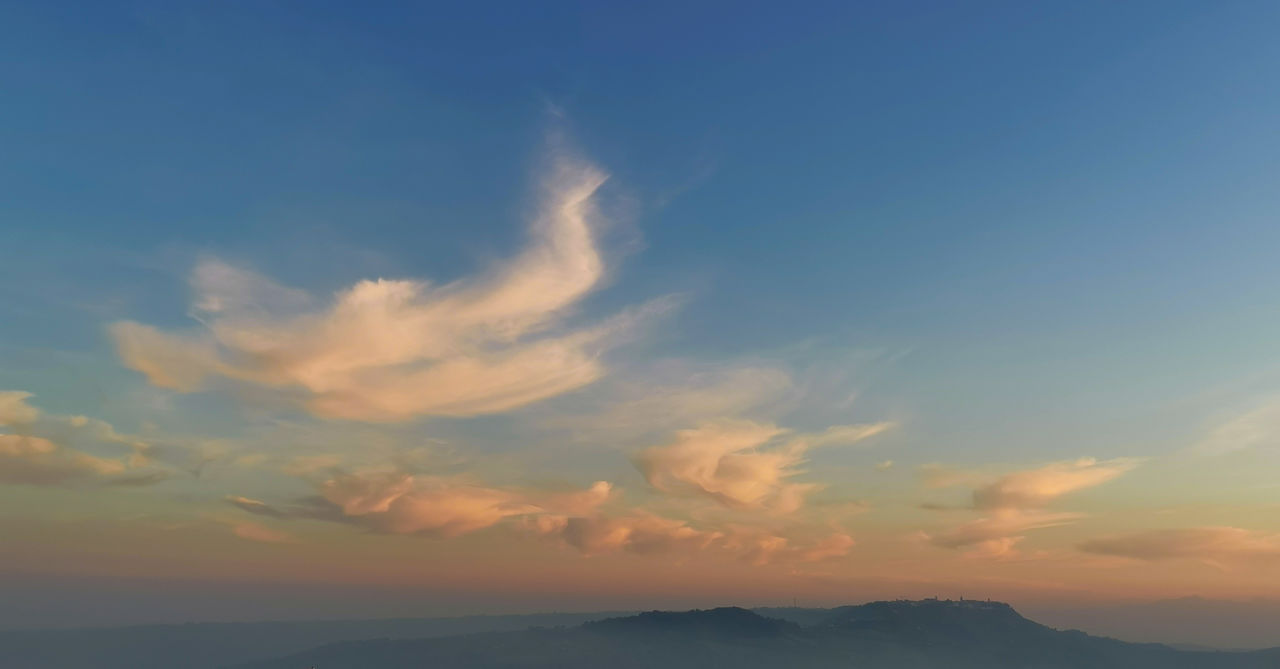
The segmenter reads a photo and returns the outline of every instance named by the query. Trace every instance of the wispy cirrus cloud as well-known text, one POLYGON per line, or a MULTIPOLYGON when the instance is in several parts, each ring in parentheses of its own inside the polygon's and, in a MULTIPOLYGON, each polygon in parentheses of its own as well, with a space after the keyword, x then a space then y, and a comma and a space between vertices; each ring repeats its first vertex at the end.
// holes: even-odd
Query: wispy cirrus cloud
MULTIPOLYGON (((1084 514, 1048 511, 1044 508, 1059 498, 1074 492, 1104 484, 1121 476, 1139 465, 1141 461, 1133 458, 1118 458, 1101 462, 1091 457, 1071 461, 1054 462, 1036 468, 1008 473, 988 482, 977 484, 972 493, 971 509, 983 512, 983 516, 939 533, 925 535, 929 542, 938 547, 966 550, 970 556, 980 557, 1007 558, 1017 554, 1016 547, 1028 531, 1068 524, 1082 518, 1084 514)), ((922 470, 930 487, 943 487, 982 480, 982 474, 945 468, 934 465, 922 470)), ((927 504, 925 508, 942 510, 960 508, 927 504)))
POLYGON ((121 359, 155 385, 184 392, 198 390, 209 377, 222 377, 299 396, 303 408, 320 417, 369 421, 400 421, 428 415, 465 416, 502 412, 574 390, 596 381, 606 372, 600 354, 628 337, 639 320, 670 305, 662 299, 587 328, 564 330, 564 318, 604 277, 606 267, 596 238, 604 222, 592 200, 606 176, 593 166, 565 159, 558 163, 548 181, 544 208, 531 227, 532 242, 521 254, 479 277, 441 285, 415 280, 365 280, 318 304, 310 295, 216 260, 201 261, 193 273, 194 315, 205 327, 198 332, 170 333, 131 320, 114 324, 111 329, 121 359))
POLYGON ((1271 397, 1259 403, 1249 410, 1222 421, 1209 430, 1207 434, 1192 447, 1192 452, 1204 455, 1222 455, 1251 449, 1280 447, 1280 398, 1271 397))
POLYGON ((591 398, 585 409, 543 419, 541 424, 553 428, 565 428, 574 440, 600 441, 664 433, 718 417, 741 416, 777 400, 794 388, 791 375, 780 367, 749 363, 735 364, 701 365, 687 361, 668 360, 649 365, 642 371, 635 370, 614 379, 603 396, 591 398))
POLYGON ((786 436, 788 431, 774 425, 743 420, 720 420, 706 423, 697 428, 679 431, 671 443, 646 449, 634 457, 636 466, 655 489, 671 494, 705 496, 731 508, 768 510, 779 513, 790 513, 801 507, 807 494, 821 486, 817 484, 792 482, 809 449, 825 445, 857 442, 889 429, 890 423, 834 426, 821 433, 786 436))
POLYGON ((1106 483, 1128 472, 1140 464, 1140 460, 1129 458, 1119 458, 1100 462, 1092 457, 1072 461, 1051 463, 1035 469, 1016 472, 1003 476, 991 483, 975 489, 973 493, 973 506, 978 509, 1021 509, 1041 507, 1066 494, 1106 483))
POLYGON ((240 496, 227 496, 225 502, 247 513, 276 520, 303 519, 343 523, 383 533, 412 534, 443 539, 454 538, 512 521, 535 535, 559 542, 586 556, 626 553, 642 555, 711 553, 760 565, 776 562, 817 562, 847 555, 855 543, 845 532, 833 532, 800 544, 773 531, 746 526, 698 527, 689 521, 669 518, 637 506, 608 512, 604 506, 616 498, 616 489, 602 480, 584 489, 563 491, 492 487, 456 480, 414 476, 396 471, 341 473, 318 484, 316 496, 281 505, 240 496))
POLYGON ((1081 518, 1083 514, 1007 508, 994 511, 984 516, 957 526, 947 531, 927 536, 932 545, 945 548, 965 549, 967 554, 973 557, 989 557, 996 558, 1009 557, 1016 554, 1016 545, 1022 541, 1027 531, 1069 524, 1081 518))

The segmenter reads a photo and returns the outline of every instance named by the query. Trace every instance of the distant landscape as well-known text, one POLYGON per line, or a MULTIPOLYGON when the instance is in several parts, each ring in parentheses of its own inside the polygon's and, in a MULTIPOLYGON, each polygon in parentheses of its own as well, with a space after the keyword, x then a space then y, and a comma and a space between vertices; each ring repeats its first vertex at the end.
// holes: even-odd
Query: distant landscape
POLYGON ((992 601, 927 599, 887 601, 832 608, 770 607, 751 610, 735 607, 679 612, 611 612, 314 622, 215 623, 70 630, 0 631, 0 666, 33 669, 156 669, 182 666, 191 669, 291 669, 295 667, 405 669, 424 667, 704 667, 818 667, 857 666, 875 669, 920 669, 951 667, 1099 667, 1217 669, 1275 667, 1280 661, 1280 648, 1232 651, 1182 643, 1137 643, 1049 627, 1024 617, 1007 604, 992 601))

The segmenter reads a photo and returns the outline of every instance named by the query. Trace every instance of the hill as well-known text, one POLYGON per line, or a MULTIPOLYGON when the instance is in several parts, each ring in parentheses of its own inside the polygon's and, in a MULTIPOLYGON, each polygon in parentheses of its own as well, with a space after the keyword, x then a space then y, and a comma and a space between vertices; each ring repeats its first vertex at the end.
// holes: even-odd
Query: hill
POLYGON ((338 641, 372 639, 413 639, 499 631, 523 630, 532 627, 576 626, 584 622, 621 615, 621 611, 589 613, 569 613, 363 620, 220 623, 195 623, 104 628, 41 630, 0 630, 0 667, 26 669, 214 669, 232 664, 295 653, 338 641))
POLYGON ((747 669, 784 666, 817 669, 854 666, 866 669, 1147 669, 1255 669, 1280 667, 1280 650, 1235 653, 1182 651, 1164 645, 1127 643, 1074 631, 1058 631, 1026 619, 1006 604, 995 602, 927 600, 879 602, 833 609, 807 616, 807 623, 788 621, 737 608, 682 612, 653 612, 589 623, 571 629, 532 629, 521 632, 487 633, 434 639, 357 641, 329 645, 283 658, 237 665, 236 669, 293 669, 310 666, 325 669, 367 668, 390 669, 448 668, 467 669, 571 669, 606 666, 612 669, 729 667, 747 669))

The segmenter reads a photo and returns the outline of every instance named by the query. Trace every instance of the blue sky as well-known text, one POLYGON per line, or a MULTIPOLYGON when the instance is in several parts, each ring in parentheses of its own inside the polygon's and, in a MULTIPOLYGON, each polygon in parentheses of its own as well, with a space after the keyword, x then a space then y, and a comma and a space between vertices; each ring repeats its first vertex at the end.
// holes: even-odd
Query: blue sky
MULTIPOLYGON (((613 450, 577 452, 565 463, 551 441, 584 439, 580 419, 627 395, 745 369, 779 371, 792 391, 752 416, 808 433, 847 423, 893 422, 873 452, 817 451, 806 472, 853 497, 909 498, 902 481, 875 483, 871 463, 1024 468, 1084 457, 1166 459, 1280 393, 1280 319, 1275 308, 1280 163, 1278 6, 1266 2, 1000 3, 643 3, 503 3, 407 6, 403 3, 154 3, 14 5, 0 9, 0 89, 8 91, 0 105, 0 388, 26 392, 49 415, 86 415, 175 444, 262 439, 263 426, 328 420, 232 388, 171 393, 124 364, 107 329, 124 320, 175 333, 197 328, 188 276, 211 258, 323 297, 370 278, 455 281, 500 265, 524 249, 550 155, 568 152, 611 175, 599 192, 604 279, 565 314, 563 328, 585 328, 665 295, 673 306, 605 355, 608 371, 595 384, 506 412, 372 427, 386 440, 442 440, 472 455, 524 457, 581 484, 635 470, 613 450)), ((166 481, 156 489, 188 500, 272 489, 277 473, 237 473, 224 483, 166 481)), ((1115 468, 1138 482, 1114 504, 1133 504, 1159 482, 1126 464, 1115 468)), ((640 448, 643 437, 614 435, 616 449, 640 448)), ((510 472, 511 465, 493 460, 475 471, 510 472)), ((1221 483, 1199 481, 1212 500, 1221 483)))

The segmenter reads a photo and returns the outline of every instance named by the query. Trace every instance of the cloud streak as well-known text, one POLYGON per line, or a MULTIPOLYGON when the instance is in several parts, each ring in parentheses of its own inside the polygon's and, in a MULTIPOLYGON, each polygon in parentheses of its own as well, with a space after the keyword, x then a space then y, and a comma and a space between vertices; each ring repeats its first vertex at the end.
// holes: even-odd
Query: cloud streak
POLYGON ((587 556, 596 556, 623 553, 642 555, 672 554, 685 555, 712 552, 760 566, 776 562, 803 563, 819 562, 847 555, 855 544, 851 537, 841 532, 834 532, 810 544, 795 546, 788 538, 766 531, 752 528, 700 529, 683 520, 667 518, 639 508, 616 516, 598 515, 583 517, 548 515, 530 519, 527 526, 537 534, 555 539, 587 556))
POLYGON ((1280 534, 1258 532, 1236 527, 1217 526, 1205 527, 1154 530, 1097 539, 1082 543, 1078 547, 1082 552, 1150 561, 1195 560, 1218 566, 1236 563, 1252 563, 1275 564, 1280 558, 1280 534))
POLYGON ((244 511, 264 517, 307 519, 349 523, 379 532, 395 534, 414 534, 442 538, 452 538, 494 526, 509 518, 540 516, 550 514, 590 514, 613 497, 613 487, 602 480, 582 491, 554 492, 498 488, 433 477, 417 477, 396 470, 338 474, 318 484, 318 496, 293 505, 277 506, 258 500, 239 496, 228 496, 226 502, 244 511))
POLYGON ((1205 455, 1222 455, 1247 450, 1280 446, 1280 399, 1272 398, 1263 402, 1249 411, 1222 422, 1209 431, 1192 449, 1193 452, 1205 455))
POLYGON ((1075 461, 1051 463, 1040 468, 1008 474, 990 484, 979 487, 973 492, 973 506, 978 509, 1021 509, 1041 507, 1066 494, 1106 483, 1131 470, 1139 464, 1139 460, 1124 458, 1102 461, 1091 458, 1083 458, 1075 461))
MULTIPOLYGON (((1128 458, 1099 461, 1093 458, 1083 458, 1073 461, 1054 462, 1037 468, 1010 473, 975 488, 972 494, 972 509, 984 512, 983 516, 940 533, 923 535, 935 546, 952 549, 965 549, 967 554, 976 557, 1007 558, 1017 555, 1017 547, 1028 531, 1069 524, 1081 518, 1084 514, 1046 511, 1045 507, 1059 498, 1074 492, 1104 484, 1128 472, 1139 464, 1139 460, 1128 458)), ((924 469, 928 485, 943 487, 973 480, 978 477, 972 473, 932 466, 924 469)), ((926 505, 930 509, 943 510, 962 507, 926 505)))

